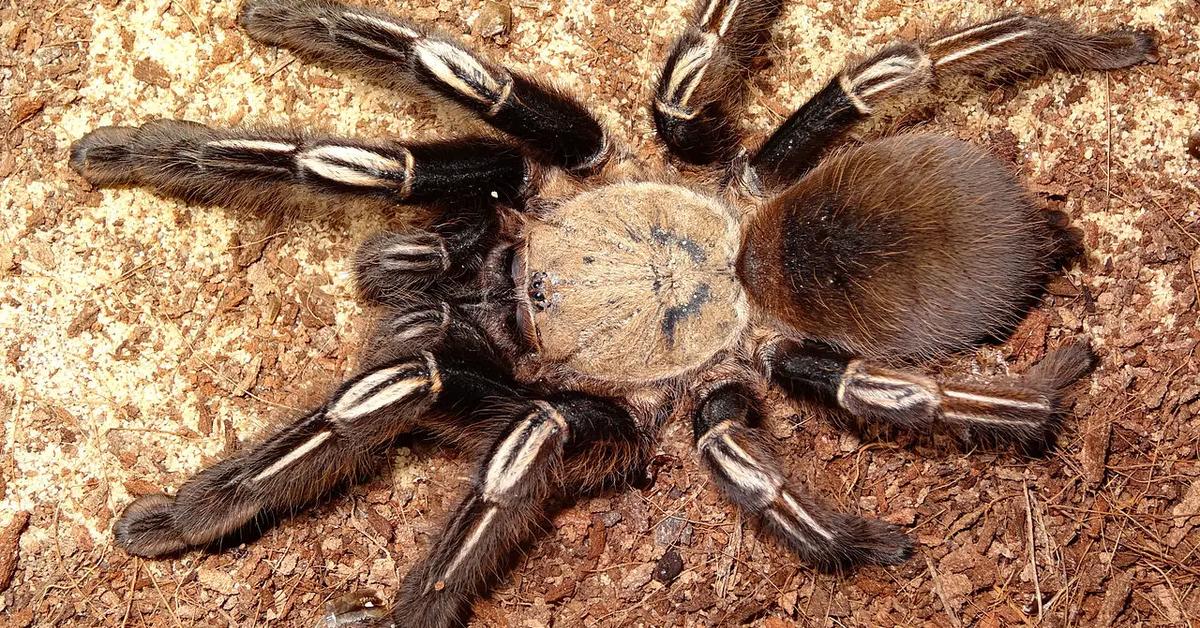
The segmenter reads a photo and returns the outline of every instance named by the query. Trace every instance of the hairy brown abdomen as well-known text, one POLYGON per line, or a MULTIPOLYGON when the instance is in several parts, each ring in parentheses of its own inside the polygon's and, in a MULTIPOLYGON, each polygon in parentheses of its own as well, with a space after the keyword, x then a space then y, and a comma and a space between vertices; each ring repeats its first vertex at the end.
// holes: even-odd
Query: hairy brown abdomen
POLYGON ((860 355, 901 359, 938 355, 1007 331, 1020 320, 1047 275, 1059 239, 1046 214, 1033 206, 1028 196, 1003 164, 982 150, 953 138, 911 134, 877 141, 834 155, 802 180, 770 201, 746 228, 737 271, 753 302, 787 331, 835 344, 860 355))

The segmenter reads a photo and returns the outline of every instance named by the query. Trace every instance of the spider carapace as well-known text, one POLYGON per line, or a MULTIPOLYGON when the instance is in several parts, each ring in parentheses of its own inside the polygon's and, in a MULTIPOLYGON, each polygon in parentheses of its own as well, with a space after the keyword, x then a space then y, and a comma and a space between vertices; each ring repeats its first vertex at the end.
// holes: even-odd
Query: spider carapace
POLYGON ((1071 247, 1060 217, 1041 210, 1004 164, 968 142, 927 134, 905 134, 848 146, 841 138, 884 100, 924 90, 955 74, 1025 77, 1047 70, 1112 70, 1153 59, 1153 38, 1133 29, 1087 34, 1054 19, 1013 14, 912 42, 893 43, 851 63, 761 143, 749 148, 738 126, 752 60, 764 51, 783 0, 701 0, 667 56, 650 107, 663 158, 637 157, 569 93, 488 60, 444 34, 378 11, 325 0, 250 0, 239 22, 253 38, 331 68, 354 71, 375 83, 448 101, 476 116, 487 133, 423 142, 351 140, 290 129, 220 129, 181 120, 96 129, 73 146, 71 165, 96 185, 138 184, 194 202, 289 214, 317 201, 429 205, 436 216, 425 229, 380 234, 364 243, 354 261, 359 292, 381 312, 356 373, 313 410, 188 480, 174 494, 141 495, 115 524, 116 541, 131 554, 156 557, 220 543, 244 528, 290 513, 377 468, 398 435, 415 432, 474 453, 481 461, 460 503, 405 579, 391 611, 363 619, 383 625, 440 626, 465 622, 474 601, 493 587, 518 548, 538 533, 545 515, 576 497, 642 480, 669 419, 688 416, 699 460, 723 495, 809 564, 826 569, 901 563, 913 549, 903 532, 876 519, 836 511, 789 480, 761 427, 760 399, 771 384, 842 417, 901 429, 948 432, 969 444, 1008 445, 1035 454, 1053 443, 1066 407, 1065 392, 1092 364, 1087 342, 1065 342, 1018 378, 975 383, 935 381, 914 371, 920 364, 1004 335, 1020 322, 1071 247))

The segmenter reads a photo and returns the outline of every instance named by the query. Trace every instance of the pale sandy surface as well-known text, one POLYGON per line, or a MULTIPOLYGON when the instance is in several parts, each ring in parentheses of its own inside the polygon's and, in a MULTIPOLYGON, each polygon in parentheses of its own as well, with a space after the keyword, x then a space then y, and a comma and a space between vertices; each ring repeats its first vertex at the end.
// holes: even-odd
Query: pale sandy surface
MULTIPOLYGON (((97 125, 176 117, 225 124, 264 121, 316 126, 345 134, 425 137, 460 124, 445 110, 295 62, 289 54, 252 45, 234 26, 237 0, 104 0, 100 2, 0 0, 0 577, 18 543, 21 556, 7 591, 0 580, 0 623, 7 625, 312 625, 326 600, 365 586, 390 594, 451 505, 470 464, 424 446, 400 449, 393 474, 280 526, 245 548, 160 562, 134 561, 113 547, 108 527, 133 494, 177 486, 192 472, 268 424, 315 400, 351 368, 369 314, 352 297, 347 260, 355 242, 387 223, 387 216, 337 213, 269 229, 263 221, 167 200, 139 190, 93 190, 66 167, 68 144, 97 125)), ((837 578, 805 570, 717 499, 692 461, 686 425, 669 428, 663 450, 675 458, 650 492, 587 500, 556 519, 554 537, 533 547, 505 585, 476 609, 481 625, 986 625, 1037 624, 1039 591, 1044 625, 1200 625, 1200 407, 1197 316, 1200 227, 1200 161, 1187 155, 1188 138, 1200 128, 1200 4, 1193 0, 1088 0, 1065 4, 1065 14, 1099 23, 1158 28, 1164 37, 1161 63, 1128 71, 1052 78, 981 92, 955 88, 893 110, 890 124, 921 124, 987 145, 1012 162, 1045 205, 1067 212, 1085 233, 1089 259, 1054 284, 1052 297, 1008 343, 941 366, 953 374, 1020 371, 1061 339, 1086 332, 1103 356, 1056 454, 1030 464, 1006 453, 965 453, 908 441, 865 444, 782 402, 771 430, 793 457, 793 472, 844 507, 881 516, 910 528, 919 545, 917 557, 902 567, 837 578), (684 571, 668 585, 651 578, 656 561, 673 547, 683 557, 684 571)), ((682 0, 515 0, 512 37, 475 43, 516 67, 552 73, 601 112, 605 122, 643 150, 654 150, 646 110, 649 82, 666 43, 682 23, 682 0)), ((958 1, 796 2, 775 35, 774 63, 753 81, 752 126, 764 133, 834 74, 846 56, 923 25, 1038 4, 988 2, 962 13, 958 1)), ((479 0, 375 3, 468 35, 479 0)))

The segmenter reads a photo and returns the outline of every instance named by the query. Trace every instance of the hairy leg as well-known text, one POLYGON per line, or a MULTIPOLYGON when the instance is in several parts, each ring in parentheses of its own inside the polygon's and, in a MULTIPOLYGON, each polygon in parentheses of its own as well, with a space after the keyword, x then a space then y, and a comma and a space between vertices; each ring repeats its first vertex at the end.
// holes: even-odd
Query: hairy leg
POLYGON ((440 32, 379 11, 329 0, 249 0, 244 7, 239 22, 255 40, 289 49, 306 61, 356 73, 388 87, 408 91, 420 91, 462 106, 493 127, 525 143, 548 163, 574 171, 587 171, 605 162, 609 148, 603 127, 580 103, 560 90, 538 80, 497 65, 440 32))
POLYGON ((768 530, 805 561, 818 568, 835 571, 867 564, 890 565, 901 563, 909 557, 912 546, 908 538, 890 525, 883 522, 831 510, 789 484, 765 433, 754 426, 760 418, 750 391, 741 384, 729 383, 711 392, 702 402, 693 418, 694 437, 702 463, 726 498, 761 520, 768 530))
POLYGON ((416 290, 442 295, 455 291, 474 278, 499 238, 500 228, 496 207, 484 205, 466 206, 445 210, 429 229, 397 233, 379 233, 369 238, 359 246, 354 263, 356 278, 360 295, 369 300, 385 303, 404 303, 412 299, 416 290))
POLYGON ((154 557, 212 544, 262 516, 287 516, 347 482, 355 481, 376 467, 397 435, 419 429, 448 440, 485 439, 498 428, 485 416, 475 416, 475 410, 500 400, 521 398, 518 388, 493 374, 497 369, 489 364, 487 350, 462 333, 461 323, 443 322, 440 330, 429 330, 424 321, 399 313, 379 330, 379 339, 393 344, 378 348, 365 369, 339 387, 324 404, 266 438, 205 469, 185 483, 173 498, 160 493, 141 496, 127 507, 113 528, 117 541, 126 551, 139 556, 154 557), (412 332, 412 337, 385 336, 389 332, 412 332))
POLYGON ((1005 17, 930 39, 925 43, 903 42, 887 45, 864 60, 849 64, 841 74, 801 107, 770 136, 736 175, 752 191, 783 187, 799 179, 819 162, 828 149, 852 126, 869 116, 877 103, 904 93, 928 88, 942 78, 958 74, 994 73, 1018 77, 1056 69, 1073 71, 1117 69, 1153 60, 1155 45, 1152 34, 1122 29, 1093 34, 1081 32, 1063 21, 1020 15, 1005 17))
POLYGON ((105 127, 96 129, 75 143, 71 152, 71 166, 95 185, 141 185, 188 201, 226 205, 267 213, 295 211, 311 203, 312 195, 371 198, 387 203, 513 202, 528 193, 533 171, 518 149, 498 140, 480 137, 424 143, 374 142, 309 135, 296 130, 215 129, 197 123, 174 120, 158 120, 139 127, 105 127))
POLYGON ((1027 453, 1038 454, 1054 445, 1065 409, 1066 389, 1091 369, 1095 359, 1086 344, 1072 344, 1051 352, 1016 382, 960 383, 940 383, 926 377, 843 356, 818 345, 783 341, 767 350, 766 365, 772 377, 794 393, 843 410, 858 418, 913 430, 924 430, 938 426, 951 429, 969 443, 1010 444, 1027 453))
POLYGON ((386 625, 430 628, 461 625, 468 618, 473 601, 486 594, 511 563, 514 551, 539 533, 550 501, 576 494, 607 478, 619 477, 645 458, 645 438, 627 411, 605 400, 578 394, 565 394, 529 403, 499 436, 479 466, 468 492, 427 554, 406 576, 400 597, 386 625))
POLYGON ((676 157, 686 162, 700 164, 729 161, 740 148, 741 135, 738 118, 742 111, 746 85, 752 59, 760 54, 769 41, 771 28, 783 7, 783 0, 698 0, 690 18, 687 30, 675 40, 661 71, 652 110, 658 137, 676 157))

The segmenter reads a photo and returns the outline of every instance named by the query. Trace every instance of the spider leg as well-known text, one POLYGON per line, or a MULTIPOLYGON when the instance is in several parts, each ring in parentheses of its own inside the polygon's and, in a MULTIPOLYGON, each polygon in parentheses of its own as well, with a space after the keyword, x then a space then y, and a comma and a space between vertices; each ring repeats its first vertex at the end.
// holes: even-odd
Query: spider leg
POLYGON ((742 109, 751 62, 768 43, 772 26, 782 9, 784 0, 698 0, 690 18, 686 31, 675 40, 659 77, 652 112, 658 137, 677 158, 688 163, 705 164, 731 160, 740 147, 741 134, 737 121, 742 109))
POLYGON ((504 68, 476 54, 444 33, 368 8, 324 0, 249 0, 244 7, 239 22, 256 41, 287 48, 304 60, 340 70, 353 71, 374 82, 403 91, 421 91, 459 105, 497 129, 526 143, 549 163, 574 171, 586 171, 601 165, 608 155, 608 143, 602 126, 581 104, 561 91, 531 77, 504 68))
POLYGON ((1015 383, 940 383, 924 376, 890 369, 868 361, 849 358, 814 343, 799 343, 785 340, 766 350, 765 361, 771 376, 795 394, 841 409, 860 419, 915 430, 925 430, 939 426, 955 430, 969 442, 981 441, 985 444, 1012 444, 1028 454, 1039 454, 1054 445, 1065 411, 1065 392, 1070 385, 1091 370, 1095 358, 1085 343, 1071 344, 1051 352, 1015 383))
POLYGON ((829 509, 789 484, 765 433, 754 425, 761 419, 750 391, 741 383, 725 383, 705 396, 693 417, 693 428, 700 460, 726 498, 763 521, 766 528, 805 561, 818 568, 835 571, 868 564, 889 565, 899 564, 911 556, 912 542, 888 523, 829 509))
POLYGON ((1055 69, 1070 71, 1117 69, 1153 60, 1155 38, 1149 33, 1123 29, 1092 34, 1080 32, 1064 21, 1014 14, 927 40, 923 45, 911 41, 889 44, 864 60, 849 64, 840 75, 802 106, 771 135, 736 176, 752 190, 782 187, 794 182, 818 163, 825 152, 852 126, 869 116, 877 103, 903 93, 926 89, 943 78, 959 74, 995 73, 1012 76, 1026 76, 1055 69))
POLYGON ((501 426, 496 419, 478 418, 473 413, 486 400, 521 397, 515 386, 491 375, 487 350, 462 334, 463 323, 439 321, 431 326, 432 315, 420 317, 411 312, 398 312, 378 331, 383 347, 376 347, 373 363, 340 386, 324 404, 266 438, 205 469, 184 483, 173 498, 162 493, 141 496, 127 507, 113 528, 116 541, 130 554, 152 558, 215 543, 261 517, 287 516, 344 483, 357 480, 377 466, 398 434, 421 430, 460 444, 473 438, 483 442, 501 426))
POLYGON ((499 223, 495 207, 465 204, 444 212, 429 230, 413 231, 401 233, 387 232, 374 235, 359 245, 354 264, 357 284, 361 296, 372 301, 387 303, 404 303, 412 299, 417 289, 446 295, 448 287, 457 287, 475 276, 499 235, 499 223))
POLYGON ((71 166, 95 185, 140 185, 192 202, 211 203, 269 212, 299 210, 314 194, 375 199, 387 204, 475 200, 512 202, 527 193, 532 176, 530 166, 517 148, 498 140, 479 137, 420 143, 374 142, 307 135, 295 130, 214 129, 197 123, 174 120, 157 120, 138 127, 105 127, 96 129, 75 143, 71 152, 71 166))
POLYGON ((476 598, 486 593, 512 560, 514 551, 534 536, 543 524, 550 501, 577 494, 622 474, 646 459, 646 439, 629 413, 606 400, 572 393, 535 401, 525 407, 495 441, 478 468, 468 492, 426 556, 407 574, 390 625, 429 628, 461 625, 476 598))

